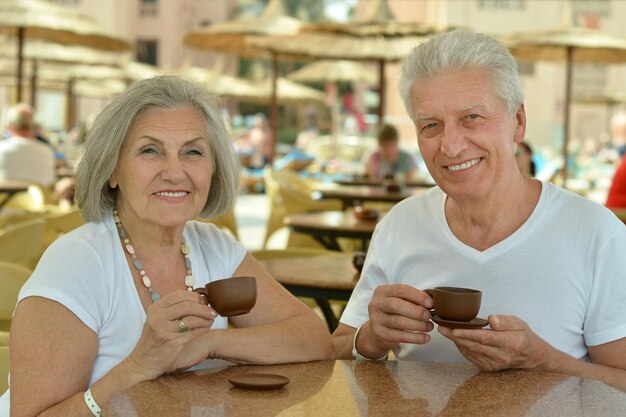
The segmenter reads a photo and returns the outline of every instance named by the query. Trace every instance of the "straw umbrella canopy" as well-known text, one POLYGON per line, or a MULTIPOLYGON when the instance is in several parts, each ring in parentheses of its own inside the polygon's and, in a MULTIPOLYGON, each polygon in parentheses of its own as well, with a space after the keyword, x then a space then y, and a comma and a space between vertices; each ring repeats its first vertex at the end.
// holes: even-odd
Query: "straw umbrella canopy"
POLYGON ((230 97, 242 100, 258 100, 262 93, 259 87, 247 80, 221 73, 216 70, 211 70, 192 66, 181 69, 179 73, 182 77, 205 85, 207 89, 217 96, 230 97))
POLYGON ((398 22, 389 8, 386 0, 373 0, 366 3, 367 8, 361 18, 353 22, 345 23, 323 23, 304 25, 296 37, 281 37, 251 38, 250 44, 270 51, 281 57, 286 56, 313 59, 340 59, 370 61, 376 61, 378 65, 379 93, 380 97, 378 113, 380 123, 384 114, 385 82, 384 71, 386 62, 396 62, 404 58, 413 48, 433 34, 450 29, 416 22, 398 22))
POLYGON ((248 43, 246 39, 252 36, 287 36, 297 34, 301 26, 301 21, 287 15, 282 0, 271 0, 259 17, 254 19, 241 19, 217 23, 209 26, 194 29, 186 34, 183 40, 184 44, 195 49, 218 52, 252 58, 261 58, 266 56, 266 52, 248 43))
POLYGON ((626 62, 626 38, 611 35, 595 30, 576 27, 567 27, 567 28, 543 31, 514 34, 504 39, 512 54, 519 60, 537 60, 564 61, 566 67, 564 109, 564 138, 562 148, 563 166, 562 170, 564 182, 567 178, 567 166, 569 135, 570 109, 572 82, 572 68, 574 63, 583 62, 614 64, 626 62))
POLYGON ((377 78, 375 72, 361 64, 357 62, 346 60, 321 60, 307 64, 295 71, 288 74, 288 78, 294 81, 303 82, 322 82, 326 83, 339 82, 364 81, 371 84, 375 83, 377 78))
MULTIPOLYGON (((377 77, 376 73, 358 62, 345 60, 321 60, 307 64, 299 69, 289 74, 288 79, 301 82, 321 82, 333 85, 337 82, 344 82, 363 81, 369 84, 375 84, 377 77)), ((339 103, 337 95, 337 89, 333 87, 334 94, 331 105, 331 133, 333 138, 334 146, 336 146, 336 139, 339 108, 339 103)))
MULTIPOLYGON (((214 95, 236 98, 243 101, 258 103, 266 102, 272 95, 272 83, 269 79, 259 82, 254 82, 220 73, 215 70, 211 70, 195 67, 188 67, 180 71, 180 75, 186 78, 204 84, 214 95)), ((293 104, 311 102, 323 102, 325 98, 324 94, 319 91, 283 78, 278 78, 276 92, 281 102, 293 104)))
POLYGON ((119 94, 130 84, 135 81, 163 74, 165 71, 151 65, 134 62, 129 62, 121 66, 99 65, 64 64, 50 64, 39 71, 41 80, 49 81, 64 82, 67 100, 66 119, 66 127, 70 128, 74 123, 75 104, 74 106, 75 97, 87 95, 101 97, 110 97, 119 94), (110 95, 100 91, 105 90, 108 85, 111 89, 110 95), (100 88, 94 87, 97 82, 101 84, 100 88))
MULTIPOLYGON (((23 55, 23 59, 32 63, 30 74, 30 85, 31 105, 35 106, 39 62, 57 63, 84 64, 85 65, 118 65, 119 57, 114 54, 86 47, 78 46, 68 46, 50 42, 36 40, 27 42, 24 46, 23 55)), ((0 56, 6 59, 11 59, 17 55, 17 46, 10 39, 5 39, 0 45, 0 56)), ((22 72, 22 77, 26 74, 23 67, 22 72)))
POLYGON ((17 100, 21 101, 22 72, 24 43, 26 39, 42 39, 68 45, 76 45, 111 51, 120 52, 132 49, 130 43, 99 25, 92 19, 77 13, 67 8, 42 0, 0 0, 0 32, 17 37, 17 100))
MULTIPOLYGON (((210 26, 195 29, 186 34, 183 41, 185 45, 196 49, 237 55, 250 58, 256 58, 267 56, 265 49, 256 47, 247 41, 252 37, 281 36, 292 36, 298 33, 302 25, 300 21, 287 15, 283 0, 271 0, 258 18, 252 19, 242 19, 217 23, 210 26)), ((271 65, 272 93, 270 97, 270 127, 272 132, 274 144, 276 144, 278 121, 277 96, 278 61, 276 56, 270 52, 271 65)))
MULTIPOLYGON (((323 103, 325 100, 325 94, 320 91, 295 82, 285 78, 279 77, 277 80, 276 93, 280 102, 287 104, 295 104, 317 102, 323 103)), ((273 84, 273 80, 267 79, 260 82, 259 86, 266 99, 272 95, 274 90, 273 84)))

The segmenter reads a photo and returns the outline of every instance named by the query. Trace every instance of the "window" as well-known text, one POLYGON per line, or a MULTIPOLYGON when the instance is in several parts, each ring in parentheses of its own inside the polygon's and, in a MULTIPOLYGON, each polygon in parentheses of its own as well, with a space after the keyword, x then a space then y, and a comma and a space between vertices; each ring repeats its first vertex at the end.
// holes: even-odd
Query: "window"
POLYGON ((150 64, 156 66, 158 61, 158 41, 154 40, 138 40, 136 46, 136 58, 138 62, 150 64))
POLYGON ((152 17, 158 15, 158 0, 141 0, 139 6, 139 12, 140 16, 145 17, 152 17))
POLYGON ((63 6, 78 6, 81 4, 81 0, 49 0, 50 2, 63 6))
POLYGON ((526 6, 525 1, 527 0, 477 0, 478 8, 482 10, 498 10, 519 11, 524 10, 526 6))

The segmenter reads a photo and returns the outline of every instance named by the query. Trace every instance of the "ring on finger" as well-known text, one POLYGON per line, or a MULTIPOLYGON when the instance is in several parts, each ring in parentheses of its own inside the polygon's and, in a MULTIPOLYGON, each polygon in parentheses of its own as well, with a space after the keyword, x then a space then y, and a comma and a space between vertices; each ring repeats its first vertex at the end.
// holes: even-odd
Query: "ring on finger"
POLYGON ((178 324, 178 326, 182 333, 188 330, 188 327, 182 319, 179 319, 178 324))

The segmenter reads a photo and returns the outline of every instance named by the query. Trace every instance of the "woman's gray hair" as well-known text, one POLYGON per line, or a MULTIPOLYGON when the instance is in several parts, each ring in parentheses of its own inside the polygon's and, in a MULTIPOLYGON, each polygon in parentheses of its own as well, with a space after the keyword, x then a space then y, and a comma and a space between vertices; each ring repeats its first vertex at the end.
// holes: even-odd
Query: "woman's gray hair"
POLYGON ((78 166, 76 181, 76 200, 86 221, 98 221, 115 206, 118 189, 111 188, 108 182, 116 167, 120 150, 132 125, 139 114, 150 108, 158 108, 173 109, 188 106, 195 108, 206 120, 213 165, 213 173, 207 202, 201 213, 202 217, 213 218, 231 209, 235 202, 239 181, 240 166, 218 105, 214 97, 201 85, 170 75, 151 78, 137 82, 107 105, 94 121, 85 141, 83 153, 78 166))
POLYGON ((486 35, 465 30, 456 30, 436 35, 426 42, 415 47, 412 51, 402 62, 398 89, 409 116, 414 118, 410 95, 411 86, 415 81, 435 76, 448 71, 485 69, 490 74, 493 81, 495 93, 504 100, 510 113, 515 113, 523 102, 524 98, 523 91, 516 61, 505 46, 493 38, 486 35))

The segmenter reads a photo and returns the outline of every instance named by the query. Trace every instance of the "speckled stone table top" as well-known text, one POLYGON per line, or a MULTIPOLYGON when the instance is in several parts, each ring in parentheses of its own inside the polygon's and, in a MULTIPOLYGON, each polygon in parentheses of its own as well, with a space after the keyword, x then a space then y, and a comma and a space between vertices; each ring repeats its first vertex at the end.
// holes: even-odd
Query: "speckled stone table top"
POLYGON ((138 385, 112 399, 103 409, 103 416, 165 416, 169 417, 184 416, 383 416, 539 416, 622 416, 626 411, 626 394, 597 381, 559 375, 526 371, 507 371, 492 373, 481 373, 471 366, 448 364, 405 361, 371 362, 339 361, 322 361, 302 364, 262 366, 237 365, 165 376, 138 385), (230 376, 251 372, 273 373, 289 377, 291 382, 283 388, 270 391, 247 390, 234 387, 227 381, 230 376))

